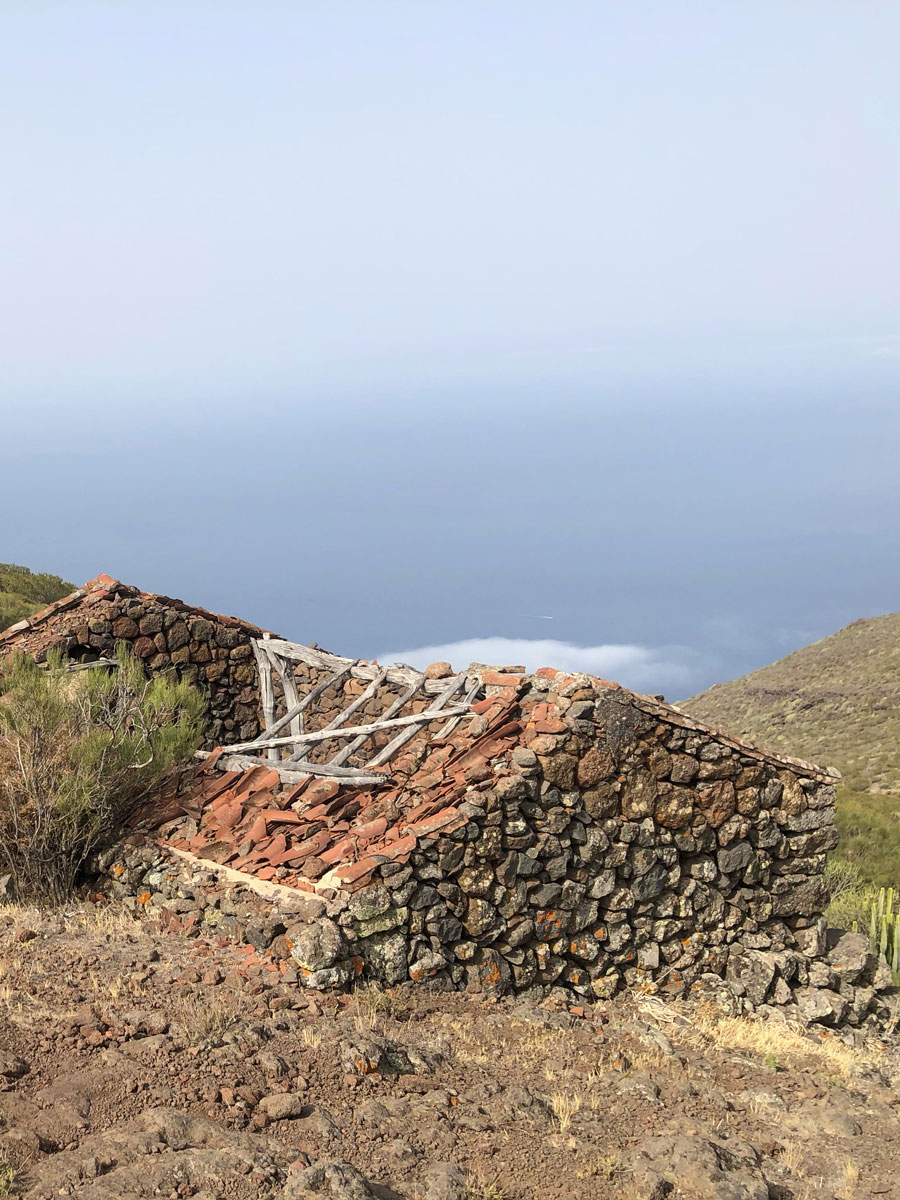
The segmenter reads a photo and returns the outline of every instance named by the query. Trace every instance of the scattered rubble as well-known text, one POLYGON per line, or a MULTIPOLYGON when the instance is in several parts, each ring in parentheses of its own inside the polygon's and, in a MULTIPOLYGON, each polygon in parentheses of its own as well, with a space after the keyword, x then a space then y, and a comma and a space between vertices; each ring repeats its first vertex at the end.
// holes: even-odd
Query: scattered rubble
POLYGON ((347 994, 309 991, 288 982, 265 958, 210 931, 188 936, 136 920, 125 905, 106 902, 48 914, 0 909, 0 1179, 12 1195, 34 1200, 123 1200, 156 1197, 208 1200, 627 1200, 662 1196, 736 1200, 853 1200, 896 1195, 900 1066, 895 1045, 857 1031, 805 1030, 798 1024, 729 1016, 708 998, 666 1000, 629 990, 602 1004, 572 1004, 559 993, 538 1003, 512 994, 496 1001, 408 982, 388 989, 368 983, 347 994), (14 936, 23 927, 35 934, 25 943, 14 936))

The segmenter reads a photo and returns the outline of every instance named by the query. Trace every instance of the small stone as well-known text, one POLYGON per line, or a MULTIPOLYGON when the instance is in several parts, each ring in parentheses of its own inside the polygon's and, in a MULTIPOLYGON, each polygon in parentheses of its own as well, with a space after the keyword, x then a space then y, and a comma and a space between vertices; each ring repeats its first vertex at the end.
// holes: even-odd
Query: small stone
POLYGON ((288 932, 288 936, 292 943, 291 956, 304 970, 315 971, 332 966, 337 961, 347 955, 347 945, 343 935, 337 925, 329 919, 322 918, 312 924, 293 927, 288 932))
POLYGON ((802 987, 796 990, 794 996, 802 1019, 807 1023, 819 1023, 831 1026, 840 1024, 847 1012, 849 1005, 848 1000, 837 993, 825 988, 802 987))
POLYGON ((754 857, 754 852, 749 842, 743 841, 737 841, 723 848, 717 853, 717 862, 720 870, 727 874, 744 870, 754 857))
POLYGON ((855 983, 863 973, 875 966, 875 960, 870 951, 868 936, 858 932, 844 932, 829 948, 827 958, 830 965, 839 972, 842 979, 849 983, 855 983))
POLYGON ((452 1163, 439 1162, 430 1165, 424 1174, 421 1188, 423 1200, 465 1200, 470 1195, 466 1173, 452 1163))
POLYGON ((277 1092, 264 1096, 260 1101, 258 1107, 266 1116, 273 1120, 284 1120, 299 1117, 302 1112, 304 1105, 302 1098, 295 1094, 287 1092, 277 1092))
POLYGON ((391 905, 391 895, 383 885, 377 884, 354 894, 349 901, 349 909, 353 917, 359 921, 368 921, 379 916, 387 911, 391 905))
POLYGON ((433 663, 426 667, 424 674, 427 680, 436 680, 450 677, 454 673, 452 665, 449 662, 439 661, 433 663))
POLYGON ((282 1194, 282 1200, 376 1200, 376 1196, 365 1177, 352 1164, 326 1161, 295 1172, 291 1169, 282 1194))

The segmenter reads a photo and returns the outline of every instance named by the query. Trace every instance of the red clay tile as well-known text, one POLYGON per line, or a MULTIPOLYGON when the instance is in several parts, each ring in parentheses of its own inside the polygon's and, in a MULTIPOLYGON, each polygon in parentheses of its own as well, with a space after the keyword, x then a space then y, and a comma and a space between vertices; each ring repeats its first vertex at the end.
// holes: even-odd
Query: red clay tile
POLYGON ((485 671, 482 676, 483 682, 488 686, 514 687, 516 688, 520 687, 524 680, 524 676, 520 674, 511 674, 493 671, 485 671))
POLYGON ((372 873, 378 867, 375 859, 371 857, 365 857, 355 863, 347 864, 335 868, 335 877, 345 884, 352 883, 372 873))
POLYGON ((233 802, 222 810, 218 815, 218 820, 219 828, 229 830, 234 828, 239 822, 243 815, 243 810, 239 802, 233 802))
POLYGON ((413 824, 406 825, 404 830, 405 834, 413 834, 421 836, 436 832, 453 823, 460 815, 456 808, 450 807, 442 810, 413 824))
POLYGON ((285 810, 278 808, 267 808, 259 811, 257 815, 269 824, 279 823, 293 825, 307 824, 307 817, 291 810, 285 810))
POLYGON ((266 836, 267 830, 267 824, 265 818, 258 814, 246 834, 247 839, 255 843, 259 841, 266 836))
POLYGON ((393 861, 405 858, 415 847, 417 839, 415 835, 408 835, 389 841, 385 840, 377 844, 371 844, 366 848, 369 855, 385 858, 393 861))
POLYGON ((346 859, 355 858, 355 843, 351 834, 342 838, 328 849, 320 853, 318 856, 323 862, 329 865, 333 865, 346 859))
POLYGON ((360 841, 365 841, 374 840, 383 836, 387 828, 387 819, 384 817, 380 817, 355 827, 354 834, 360 841))
POLYGON ((277 834, 272 840, 266 851, 266 856, 271 863, 275 858, 282 854, 287 849, 287 841, 284 834, 277 834))
POLYGON ((311 802, 318 803, 324 803, 336 796, 340 788, 340 784, 336 781, 324 779, 315 779, 306 789, 307 795, 311 802))

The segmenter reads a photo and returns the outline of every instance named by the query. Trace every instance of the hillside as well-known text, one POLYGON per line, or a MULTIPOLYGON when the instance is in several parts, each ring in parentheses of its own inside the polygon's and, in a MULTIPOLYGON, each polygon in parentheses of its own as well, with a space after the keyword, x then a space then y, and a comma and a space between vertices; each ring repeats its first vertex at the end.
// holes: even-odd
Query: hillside
POLYGON ((900 612, 859 621, 768 666, 733 681, 717 685, 680 704, 687 711, 738 736, 746 736, 766 747, 840 769, 847 787, 879 793, 900 792, 900 612))
POLYGON ((29 568, 7 563, 0 563, 0 631, 17 622, 48 604, 73 591, 74 585, 63 580, 58 576, 45 573, 33 573, 29 568))

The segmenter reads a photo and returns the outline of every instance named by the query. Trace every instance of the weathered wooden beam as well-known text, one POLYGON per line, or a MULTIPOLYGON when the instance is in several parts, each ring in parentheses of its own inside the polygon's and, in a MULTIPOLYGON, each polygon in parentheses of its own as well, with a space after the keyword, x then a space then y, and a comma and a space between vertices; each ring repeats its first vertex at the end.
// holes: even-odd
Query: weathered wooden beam
POLYGON ((118 668, 120 665, 116 659, 112 659, 105 657, 100 657, 92 661, 69 661, 61 668, 59 672, 51 671, 46 663, 37 664, 49 674, 78 672, 95 668, 118 668))
MULTIPOLYGON (((442 740, 447 738, 455 729, 463 719, 463 715, 458 715, 453 717, 433 735, 433 740, 442 740)), ((463 699, 462 704, 469 708, 483 688, 483 682, 479 677, 471 686, 463 699)))
POLYGON ((291 733, 299 735, 304 732, 303 714, 292 662, 271 651, 269 656, 281 679, 286 708, 294 710, 294 714, 290 719, 291 733))
MULTIPOLYGON (((420 675, 414 682, 391 703, 382 715, 381 721, 391 718, 395 713, 400 711, 405 705, 410 700, 416 695, 424 681, 424 676, 420 675)), ((352 756, 365 742, 371 735, 365 733, 357 737, 330 760, 333 765, 340 765, 352 756)), ((357 732, 357 727, 354 727, 353 732, 357 732)))
MULTIPOLYGON (((468 707, 458 706, 450 710, 445 707, 450 698, 466 683, 466 673, 462 672, 451 680, 430 707, 417 715, 427 721, 446 715, 464 715, 469 711, 468 707)), ((401 732, 365 765, 369 768, 386 764, 401 747, 414 737, 417 732, 416 726, 401 732)))
POLYGON ((292 731, 291 737, 273 741, 274 736, 289 724, 311 704, 320 695, 330 687, 339 683, 348 676, 348 671, 344 669, 322 681, 294 705, 280 718, 272 723, 261 737, 254 740, 254 744, 267 745, 275 744, 279 745, 288 744, 298 737, 306 736, 301 732, 295 736, 292 731))
MULTIPOLYGON (((295 784, 305 776, 312 776, 330 779, 350 785, 369 786, 385 783, 390 777, 384 773, 369 772, 358 768, 334 767, 328 764, 275 762, 270 764, 258 758, 240 754, 225 754, 219 760, 222 769, 229 771, 241 771, 261 766, 276 770, 280 776, 295 784)), ((206 757, 206 752, 199 752, 195 757, 206 757)))
POLYGON ((425 724, 439 717, 458 714, 463 715, 467 710, 459 706, 455 708, 436 712, 433 707, 420 713, 347 728, 327 728, 297 736, 289 735, 278 737, 262 737, 253 741, 235 744, 228 748, 237 753, 243 753, 298 743, 305 746, 311 746, 325 741, 360 736, 368 737, 382 731, 415 724, 425 724))
MULTIPOLYGON (((383 668, 379 665, 366 663, 280 639, 272 639, 267 643, 278 654, 285 658, 306 663, 311 666, 321 669, 335 669, 340 665, 349 666, 351 677, 363 680, 372 680, 383 668)), ((404 664, 392 664, 388 669, 386 681, 400 685, 409 685, 419 678, 423 690, 431 695, 439 694, 445 684, 445 680, 425 680, 421 673, 414 668, 404 664)))
MULTIPOLYGON (((260 683, 260 696, 264 727, 269 731, 275 722, 275 702, 271 662, 267 653, 262 649, 259 641, 251 638, 251 644, 257 664, 260 683)), ((268 757, 272 762, 280 758, 277 750, 269 749, 268 757)))
MULTIPOLYGON (((388 668, 383 668, 363 692, 334 718, 325 729, 331 730, 339 728, 345 724, 349 717, 362 707, 377 693, 378 689, 385 680, 388 672, 388 668)), ((308 748, 302 748, 290 756, 289 761, 302 761, 308 753, 308 748)))

